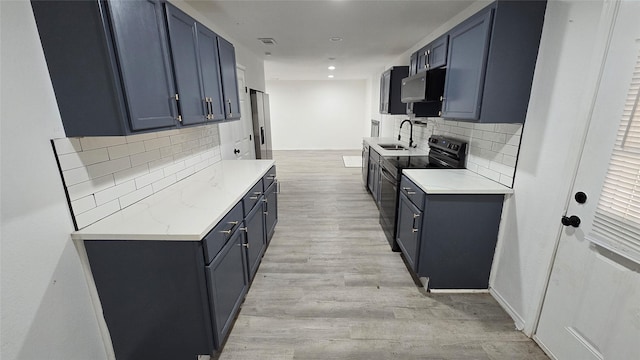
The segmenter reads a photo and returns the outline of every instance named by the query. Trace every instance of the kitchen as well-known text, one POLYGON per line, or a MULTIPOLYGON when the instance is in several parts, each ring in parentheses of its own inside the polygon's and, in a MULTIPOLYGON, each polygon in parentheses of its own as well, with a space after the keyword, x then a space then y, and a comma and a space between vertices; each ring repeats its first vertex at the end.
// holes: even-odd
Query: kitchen
MULTIPOLYGON (((89 358, 105 351, 91 302, 78 256, 69 236, 73 229, 49 141, 64 135, 30 6, 24 2, 2 3, 3 64, 2 145, 2 209, 2 264, 3 351, 10 358, 33 358, 34 354, 49 354, 67 358, 89 358), (41 110, 33 112, 34 101, 41 110), (4 58, 9 53, 21 56, 4 58)), ((601 37, 593 25, 612 11, 600 3, 549 2, 526 123, 521 135, 516 128, 503 130, 505 145, 508 137, 522 136, 513 188, 515 197, 507 201, 491 283, 492 293, 526 335, 534 335, 559 232, 559 219, 565 213, 568 200, 573 198, 572 183, 574 167, 580 156, 580 137, 586 128, 587 108, 596 86, 596 76, 583 76, 592 73, 595 66, 586 61, 601 52, 590 39, 601 37)), ((395 61, 380 65, 375 74, 371 74, 367 92, 370 96, 369 116, 362 119, 363 124, 373 118, 381 121, 383 136, 396 136, 400 123, 407 115, 378 115, 378 81, 380 74, 391 66, 407 65, 411 53, 482 8, 485 2, 466 9, 421 41, 395 61)), ((246 66, 248 88, 267 89, 258 59, 245 48, 234 42, 239 63, 246 66)), ((414 126, 414 140, 424 148, 431 128, 451 126, 446 120, 437 120, 426 126, 414 126)), ((630 355, 637 344, 626 348, 623 342, 616 345, 630 355)), ((368 136, 368 129, 355 138, 357 149, 362 137, 368 136)), ((465 123, 457 123, 455 131, 465 133, 465 123)), ((189 10, 190 14, 205 22, 196 10, 189 10)), ((409 139, 408 128, 404 126, 402 139, 409 139)), ((628 279, 637 289, 637 272, 634 278, 628 279)), ((175 2, 184 9, 191 9, 189 5, 175 2)))

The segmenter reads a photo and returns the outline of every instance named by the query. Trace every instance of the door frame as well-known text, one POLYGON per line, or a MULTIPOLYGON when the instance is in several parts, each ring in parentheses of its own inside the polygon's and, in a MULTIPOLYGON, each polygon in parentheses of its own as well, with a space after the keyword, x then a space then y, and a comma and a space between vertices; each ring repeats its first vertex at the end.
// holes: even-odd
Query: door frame
MULTIPOLYGON (((581 108, 579 117, 585 120, 581 127, 576 131, 575 142, 578 147, 577 155, 574 162, 570 164, 572 168, 570 181, 571 185, 569 193, 565 200, 564 209, 565 214, 572 200, 572 195, 588 134, 593 118, 593 114, 602 80, 605 64, 609 53, 609 49, 615 26, 617 16, 622 0, 608 0, 603 5, 594 45, 593 55, 589 69, 589 74, 597 74, 588 80, 583 97, 583 104, 581 108)), ((545 280, 543 290, 539 295, 531 334, 535 342, 549 355, 550 353, 536 336, 553 269, 556 259, 559 245, 564 228, 558 222, 558 228, 553 247, 552 253, 547 264, 545 280)))

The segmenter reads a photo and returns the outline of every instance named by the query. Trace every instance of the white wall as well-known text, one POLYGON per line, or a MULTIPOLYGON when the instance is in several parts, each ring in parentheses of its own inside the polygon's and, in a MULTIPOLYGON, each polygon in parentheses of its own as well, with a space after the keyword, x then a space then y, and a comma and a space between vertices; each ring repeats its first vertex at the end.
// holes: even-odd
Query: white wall
POLYGON ((552 1, 548 3, 540 49, 528 112, 523 132, 514 185, 514 194, 506 204, 491 284, 494 293, 509 309, 519 326, 529 335, 533 331, 538 309, 541 303, 555 242, 560 232, 560 219, 563 214, 571 186, 574 167, 578 160, 581 140, 573 135, 581 136, 586 125, 583 107, 591 99, 585 99, 585 90, 595 74, 589 73, 602 2, 576 1, 552 1))
POLYGON ((267 84, 267 90, 269 94, 273 149, 280 150, 316 149, 320 150, 341 149, 360 149, 362 145, 362 137, 369 136, 370 132, 368 114, 366 110, 368 105, 367 96, 367 82, 363 80, 292 81, 276 80, 269 80, 267 84))
POLYGON ((73 228, 61 181, 50 142, 51 138, 64 136, 61 122, 29 1, 0 1, 1 63, 1 240, 1 358, 5 360, 20 359, 66 359, 71 360, 106 359, 106 351, 103 344, 78 255, 69 235, 73 228))

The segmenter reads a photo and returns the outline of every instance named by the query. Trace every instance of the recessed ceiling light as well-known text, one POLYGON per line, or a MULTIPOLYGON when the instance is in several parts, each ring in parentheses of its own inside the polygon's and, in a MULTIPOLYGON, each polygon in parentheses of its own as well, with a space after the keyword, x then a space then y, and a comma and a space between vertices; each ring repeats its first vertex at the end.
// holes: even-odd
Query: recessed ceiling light
POLYGON ((271 38, 259 38, 257 39, 263 43, 263 44, 268 45, 275 45, 276 43, 275 39, 271 38))
POLYGON ((332 37, 331 36, 330 41, 334 42, 338 42, 343 40, 343 38, 339 37, 332 37))
POLYGON ((335 70, 336 67, 332 65, 328 67, 328 70, 335 70))
POLYGON ((328 75, 328 78, 334 78, 334 75, 328 75))
POLYGON ((273 54, 270 52, 265 52, 265 56, 270 56, 273 54))
POLYGON ((333 57, 329 57, 328 59, 329 61, 333 61, 337 58, 333 57))

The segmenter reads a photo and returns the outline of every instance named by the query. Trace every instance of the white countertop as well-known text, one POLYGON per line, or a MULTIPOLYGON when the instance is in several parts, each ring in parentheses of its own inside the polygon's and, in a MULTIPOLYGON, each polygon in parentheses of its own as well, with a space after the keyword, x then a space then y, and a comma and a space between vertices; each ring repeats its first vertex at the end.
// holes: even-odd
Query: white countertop
POLYGON ((512 194, 514 190, 510 188, 466 169, 408 169, 403 171, 404 176, 405 175, 424 191, 428 194, 512 194))
POLYGON ((95 223, 71 234, 73 239, 82 240, 168 240, 199 241, 232 209, 261 177, 276 163, 272 160, 224 160, 205 169, 95 223))
POLYGON ((363 141, 369 144, 379 155, 384 156, 427 156, 430 151, 416 148, 409 148, 408 142, 402 141, 398 141, 397 138, 392 138, 368 137, 363 139, 363 141), (379 144, 399 144, 409 149, 407 150, 387 150, 380 147, 379 144))

